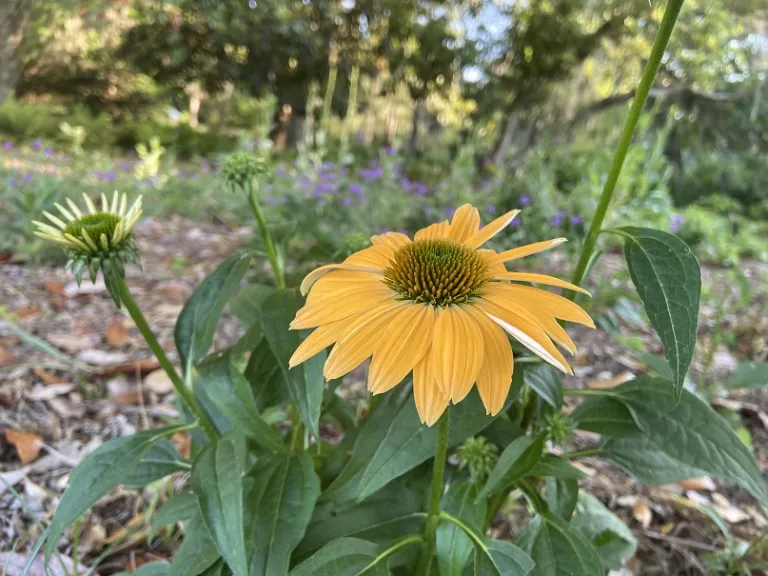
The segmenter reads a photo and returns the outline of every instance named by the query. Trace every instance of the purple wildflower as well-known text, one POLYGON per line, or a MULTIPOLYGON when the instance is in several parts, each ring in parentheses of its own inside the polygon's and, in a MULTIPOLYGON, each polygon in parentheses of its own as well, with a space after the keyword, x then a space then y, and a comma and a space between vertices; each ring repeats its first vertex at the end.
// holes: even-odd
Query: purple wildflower
POLYGON ((104 173, 103 177, 107 182, 111 182, 115 180, 117 175, 114 171, 109 171, 105 173, 104 173))
POLYGON ((30 173, 26 173, 22 178, 22 182, 23 182, 27 183, 32 181, 33 179, 33 175, 30 173))
POLYGON ((347 187, 350 194, 357 196, 363 196, 365 193, 363 188, 359 184, 351 183, 347 187))
POLYGON ((19 179, 17 178, 10 178, 8 181, 8 185, 12 187, 17 186, 19 183, 19 179))
POLYGON ((285 176, 288 174, 287 173, 286 169, 282 166, 278 166, 275 170, 275 175, 280 176, 285 176))
POLYGON ((44 156, 48 157, 52 157, 54 154, 54 152, 52 148, 48 147, 44 149, 44 156))
POLYGON ((346 207, 352 206, 353 200, 351 197, 345 197, 344 199, 343 197, 342 204, 346 207))
POLYGON ((329 182, 322 182, 317 185, 313 191, 313 196, 318 197, 324 194, 330 193, 335 191, 333 184, 329 182))
POLYGON ((522 194, 519 199, 520 205, 525 206, 526 206, 530 205, 531 201, 529 196, 525 194, 522 194))
POLYGON ((486 212, 489 212, 487 213, 492 214, 496 212, 496 206, 491 204, 486 207, 486 212))
POLYGON ((369 168, 360 169, 359 172, 360 177, 369 182, 375 181, 379 179, 383 176, 383 169, 380 167, 373 167, 369 168))
POLYGON ((582 224, 583 221, 581 217, 577 215, 573 215, 572 217, 571 215, 570 221, 572 225, 578 225, 582 224))
POLYGON ((522 224, 522 219, 518 217, 519 218, 515 218, 510 224, 510 226, 515 227, 520 227, 522 224))
POLYGON ((385 146, 384 149, 385 154, 391 156, 395 154, 397 152, 396 151, 393 146, 389 145, 387 146, 385 146))
POLYGON ((381 234, 385 234, 391 232, 391 229, 387 227, 382 227, 379 233, 381 234))
POLYGON ((5 141, 3 146, 5 150, 9 150, 13 148, 13 143, 10 141, 5 141))
POLYGON ((39 151, 42 147, 42 141, 38 138, 33 141, 31 146, 34 151, 39 151))
POLYGON ((444 211, 446 218, 451 219, 453 216, 455 212, 455 208, 451 207, 447 207, 444 211))
POLYGON ((563 225, 564 221, 564 215, 558 214, 550 220, 551 225, 556 227, 560 227, 563 225))
POLYGON ((133 167, 131 163, 125 162, 124 162, 120 164, 120 168, 122 171, 127 172, 131 171, 133 167))
POLYGON ((670 217, 670 225, 671 231, 675 233, 679 232, 685 220, 684 216, 679 214, 675 214, 670 217))
POLYGON ((417 181, 413 181, 411 187, 411 191, 414 195, 419 196, 425 196, 428 192, 428 187, 424 183, 417 181))

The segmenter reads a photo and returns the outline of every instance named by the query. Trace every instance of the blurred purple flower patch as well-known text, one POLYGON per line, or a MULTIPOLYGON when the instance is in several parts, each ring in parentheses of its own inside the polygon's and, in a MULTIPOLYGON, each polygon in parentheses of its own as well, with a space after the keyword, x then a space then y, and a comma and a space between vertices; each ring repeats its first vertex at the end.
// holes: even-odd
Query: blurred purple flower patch
POLYGON ((520 205, 525 206, 526 206, 530 205, 531 201, 529 196, 525 194, 522 194, 519 199, 520 205))
POLYGON ((675 214, 670 216, 670 227, 671 231, 675 233, 679 232, 685 220, 684 216, 679 214, 675 214))

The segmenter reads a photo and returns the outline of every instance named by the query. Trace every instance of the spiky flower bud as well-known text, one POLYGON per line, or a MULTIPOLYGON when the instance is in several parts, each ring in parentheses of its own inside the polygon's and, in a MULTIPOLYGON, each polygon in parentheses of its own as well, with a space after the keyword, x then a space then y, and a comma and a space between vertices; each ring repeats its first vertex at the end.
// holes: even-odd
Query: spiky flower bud
POLYGON ((249 186, 257 175, 266 173, 266 167, 264 162, 252 153, 243 151, 234 153, 227 158, 221 170, 220 174, 224 181, 234 189, 244 189, 249 186))
POLYGON ((575 427, 573 422, 569 416, 556 412, 544 416, 541 429, 546 439, 557 445, 565 446, 568 440, 573 433, 575 427))
POLYGON ((107 288, 119 308, 121 302, 119 294, 118 281, 123 279, 125 275, 124 266, 125 262, 140 263, 139 253, 132 237, 132 232, 142 213, 142 200, 140 196, 128 210, 127 195, 120 196, 115 190, 111 204, 103 193, 101 197, 101 210, 97 209, 93 202, 87 194, 83 194, 87 213, 83 213, 71 199, 66 200, 68 208, 56 202, 61 218, 48 212, 42 213, 51 224, 38 221, 33 222, 36 227, 35 235, 63 246, 68 256, 67 268, 72 271, 79 285, 82 281, 83 272, 88 271, 91 281, 95 282, 98 271, 102 270, 107 288))
POLYGON ((469 438, 458 447, 457 452, 460 462, 460 469, 469 468, 471 482, 475 484, 482 484, 495 465, 498 457, 498 450, 496 446, 482 437, 469 438))

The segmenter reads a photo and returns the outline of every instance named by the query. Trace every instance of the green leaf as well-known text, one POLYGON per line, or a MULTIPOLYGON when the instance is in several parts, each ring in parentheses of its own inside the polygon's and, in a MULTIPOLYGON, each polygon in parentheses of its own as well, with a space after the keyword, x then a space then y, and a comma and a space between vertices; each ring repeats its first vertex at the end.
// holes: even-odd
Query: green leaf
MULTIPOLYGON (((365 470, 361 479, 357 497, 363 499, 369 496, 392 480, 425 461, 433 456, 437 430, 435 426, 427 427, 421 424, 416 411, 415 404, 412 400, 405 403, 396 417, 392 420, 380 445, 365 470)), ((492 422, 494 418, 487 415, 476 388, 461 402, 449 408, 451 412, 448 441, 450 446, 457 445, 467 438, 476 435, 492 422)), ((523 370, 518 369, 514 371, 513 382, 514 388, 516 378, 523 378, 523 370)), ((513 399, 508 395, 505 406, 498 414, 503 414, 513 399)))
POLYGON ((571 418, 577 428, 612 437, 634 436, 638 433, 639 429, 629 409, 619 401, 610 397, 603 396, 591 398, 581 403, 571 414, 571 418))
MULTIPOLYGON (((439 524, 436 533, 436 552, 440 576, 461 576, 465 566, 470 559, 473 549, 473 541, 458 527, 452 523, 445 522, 439 524)), ((484 500, 479 506, 474 503, 478 493, 478 487, 466 480, 451 485, 448 490, 443 496, 440 509, 460 520, 480 534, 485 520, 487 504, 484 500)))
MULTIPOLYGON (((754 496, 764 507, 768 507, 768 492, 761 473, 752 454, 725 421, 705 403, 688 391, 683 391, 679 404, 675 405, 675 395, 667 381, 644 377, 626 383, 606 392, 624 404, 630 411, 642 435, 669 457, 687 468, 689 472, 702 471, 722 479, 738 483, 754 496)), ((607 445, 611 457, 615 457, 617 444, 607 445)))
POLYGON ((729 388, 756 388, 768 386, 768 362, 740 362, 730 376, 728 382, 729 388))
POLYGON ((263 339, 263 333, 259 322, 255 322, 247 328, 245 334, 231 347, 231 354, 233 358, 238 358, 253 351, 260 343, 263 339))
POLYGON ((475 549, 474 576, 524 576, 531 573, 535 566, 531 557, 519 547, 509 542, 486 538, 482 538, 483 546, 475 549))
POLYGON ((684 380, 692 359, 696 340, 701 284, 700 267, 692 251, 682 240, 671 234, 651 229, 624 226, 616 231, 625 238, 624 254, 631 277, 651 323, 662 341, 665 356, 673 372, 674 394, 675 401, 679 401, 683 388, 684 380))
POLYGON ((266 339, 282 373, 287 387, 296 405, 302 421, 315 436, 319 438, 318 424, 320 415, 325 380, 323 374, 323 368, 325 361, 325 352, 320 353, 289 370, 288 361, 301 342, 299 331, 289 330, 289 325, 295 316, 296 312, 303 304, 303 299, 296 290, 282 290, 274 293, 265 299, 262 305, 262 327, 266 339))
POLYGON ((563 390, 560 376, 556 369, 548 364, 541 363, 525 369, 525 383, 531 388, 546 402, 556 410, 561 410, 563 402, 563 390))
POLYGON ((264 449, 271 451, 281 451, 287 449, 280 435, 264 420, 259 412, 250 386, 244 375, 240 373, 232 363, 229 352, 212 354, 199 364, 199 386, 204 387, 208 397, 216 407, 232 424, 236 429, 246 435, 264 449))
POLYGON ((244 276, 250 264, 251 255, 246 253, 237 253, 228 258, 210 275, 204 279, 186 303, 177 320, 174 333, 176 345, 184 374, 189 374, 192 366, 206 354, 212 344, 214 335, 222 310, 244 276))
POLYGON ((613 460, 630 475, 644 483, 655 485, 668 484, 691 478, 708 475, 705 471, 692 466, 685 465, 669 455, 657 444, 647 437, 639 436, 615 438, 610 439, 602 446, 601 455, 613 460))
POLYGON ((84 459, 71 473, 68 486, 61 499, 49 527, 49 535, 45 550, 46 560, 56 548, 63 531, 82 515, 87 509, 108 493, 128 476, 155 442, 161 438, 176 431, 177 427, 141 431, 133 435, 115 439, 102 445, 84 459))
POLYGON ((288 402, 291 398, 277 360, 272 352, 266 338, 262 340, 252 352, 243 374, 250 384, 258 410, 261 413, 268 409, 288 402))
POLYGON ((203 573, 216 563, 221 556, 215 543, 202 517, 199 504, 194 515, 185 524, 184 537, 181 545, 175 553, 168 576, 197 576, 203 573))
POLYGON ((260 322, 261 316, 261 306, 265 299, 276 290, 274 287, 260 284, 254 284, 243 288, 239 291, 230 299, 229 308, 231 312, 241 323, 244 328, 249 328, 255 323, 260 322))
POLYGON ((142 566, 133 572, 122 571, 112 576, 167 576, 170 568, 170 563, 163 561, 158 561, 142 565, 142 566))
POLYGON ((476 504, 494 492, 509 487, 532 471, 541 457, 545 441, 543 437, 522 436, 514 441, 505 448, 476 499, 476 504))
POLYGON ((376 544, 357 538, 342 538, 328 543, 314 554, 291 571, 289 576, 388 576, 389 572, 385 562, 380 562, 369 568, 370 564, 375 561, 379 552, 379 548, 376 544))
POLYGON ((147 539, 151 542, 159 530, 164 527, 179 522, 185 522, 189 520, 199 513, 199 504, 197 496, 191 492, 182 492, 167 501, 153 517, 147 539))
POLYGON ((549 477, 546 480, 546 500, 550 512, 562 518, 566 521, 570 520, 576 507, 579 492, 578 481, 574 479, 561 479, 549 477))
POLYGON ((582 492, 578 496, 577 511, 575 516, 571 521, 571 527, 580 532, 592 543, 601 559, 605 569, 618 571, 635 553, 637 546, 637 541, 629 528, 597 499, 588 493, 582 492))
POLYGON ((536 566, 530 575, 534 576, 604 576, 605 572, 599 555, 591 543, 579 532, 575 530, 560 517, 552 514, 537 515, 518 535, 514 542, 530 555, 536 566))
POLYGON ((244 537, 243 508, 243 490, 242 486, 245 464, 246 448, 244 438, 238 434, 230 434, 207 446, 199 455, 193 467, 191 478, 192 487, 199 500, 202 517, 220 553, 236 576, 248 576, 248 571, 244 537))
POLYGON ((589 477, 586 473, 570 464, 567 460, 553 454, 544 454, 531 471, 529 476, 540 477, 544 476, 567 480, 568 479, 579 480, 589 477))
POLYGON ((338 500, 338 496, 342 489, 356 479, 355 485, 351 487, 355 492, 349 497, 354 498, 357 490, 357 486, 364 470, 382 443, 386 435, 390 424, 407 402, 413 402, 412 396, 406 392, 406 387, 398 387, 382 396, 375 409, 369 414, 356 438, 346 465, 321 496, 321 501, 326 501, 332 498, 338 500))
POLYGON ((291 554, 303 538, 320 491, 320 481, 314 470, 312 458, 305 452, 276 454, 260 461, 258 468, 250 475, 255 482, 248 495, 246 504, 251 521, 248 532, 251 574, 267 576, 283 576, 288 572, 291 554))
POLYGON ((138 488, 179 471, 188 471, 190 466, 183 458, 171 441, 166 438, 161 438, 151 446, 135 468, 129 474, 122 483, 126 488, 138 488))
POLYGON ((386 545, 393 540, 407 534, 417 534, 424 531, 424 514, 430 479, 431 467, 425 464, 388 484, 369 498, 361 502, 343 497, 337 500, 319 503, 315 510, 303 540, 294 553, 298 559, 306 557, 333 540, 344 537, 357 537, 377 544, 386 545))

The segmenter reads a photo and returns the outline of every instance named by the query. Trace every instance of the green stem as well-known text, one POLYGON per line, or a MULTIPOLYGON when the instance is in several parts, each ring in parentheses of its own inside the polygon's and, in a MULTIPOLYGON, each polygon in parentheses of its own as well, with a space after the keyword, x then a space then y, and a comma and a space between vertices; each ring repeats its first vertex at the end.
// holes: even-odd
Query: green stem
POLYGON ((216 440, 216 434, 213 427, 208 419, 200 409, 192 392, 183 382, 161 346, 143 314, 132 296, 125 279, 121 278, 118 285, 121 300, 133 320, 161 366, 168 376, 176 390, 176 391, 199 424, 212 442, 216 440))
POLYGON ((420 535, 411 535, 396 542, 377 556, 372 562, 359 572, 361 574, 366 572, 396 552, 402 548, 415 543, 423 543, 423 537, 420 535))
POLYGON ((602 453, 602 448, 598 447, 592 447, 574 451, 568 452, 561 455, 562 458, 569 460, 598 455, 602 453))
MULTIPOLYGON (((619 176, 635 130, 678 16, 685 0, 669 0, 651 51, 625 123, 595 214, 588 230, 572 280, 573 284, 578 285, 582 282, 618 181, 619 176)), ((566 296, 572 301, 575 297, 575 292, 569 291, 566 296)))
POLYGON ((528 499, 537 513, 542 514, 548 510, 548 506, 541 497, 539 493, 528 481, 523 479, 517 482, 518 486, 528 499))
POLYGON ((249 184, 247 187, 248 198, 251 209, 258 223, 269 261, 272 267, 276 283, 279 289, 285 289, 285 284, 284 271, 281 257, 275 247, 262 210, 256 198, 253 186, 249 184))
POLYGON ((436 530, 439 510, 443 492, 444 471, 447 457, 449 422, 449 408, 447 408, 438 422, 430 500, 423 538, 425 542, 418 568, 416 573, 421 576, 429 576, 435 547, 436 530))
POLYGON ((581 397, 610 397, 615 394, 610 390, 590 389, 564 389, 563 392, 564 396, 581 397))

